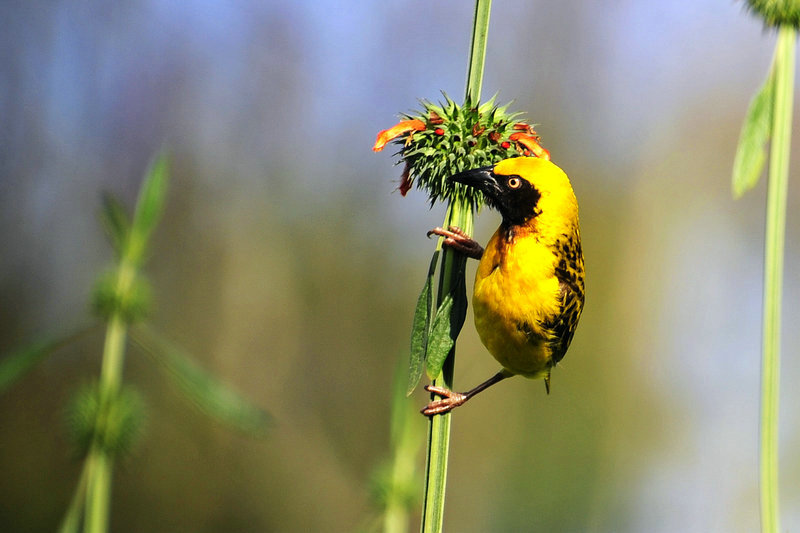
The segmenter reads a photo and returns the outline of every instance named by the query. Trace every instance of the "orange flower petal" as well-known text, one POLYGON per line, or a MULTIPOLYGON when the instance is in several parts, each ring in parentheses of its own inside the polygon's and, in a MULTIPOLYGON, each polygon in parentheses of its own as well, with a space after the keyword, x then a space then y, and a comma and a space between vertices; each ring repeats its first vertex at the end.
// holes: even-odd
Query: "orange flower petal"
POLYGON ((543 148, 538 142, 538 137, 534 137, 520 132, 518 133, 514 133, 509 136, 509 140, 517 142, 529 150, 536 156, 546 160, 550 160, 550 155, 549 151, 543 148))
POLYGON ((384 149, 387 143, 404 134, 411 131, 421 131, 425 129, 425 123, 417 119, 411 119, 409 120, 403 120, 391 128, 379 132, 375 143, 373 147, 373 151, 378 152, 384 149))

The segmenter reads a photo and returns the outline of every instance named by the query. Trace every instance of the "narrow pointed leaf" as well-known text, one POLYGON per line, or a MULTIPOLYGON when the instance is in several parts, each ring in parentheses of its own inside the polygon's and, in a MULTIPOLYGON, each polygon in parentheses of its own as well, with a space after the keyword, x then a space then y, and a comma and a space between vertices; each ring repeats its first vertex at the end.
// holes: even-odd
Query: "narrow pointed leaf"
POLYGON ((102 199, 102 209, 100 215, 101 221, 115 251, 117 256, 121 256, 126 245, 130 230, 130 221, 122 203, 114 196, 108 193, 104 193, 102 199))
POLYGON ((169 174, 169 160, 167 154, 162 151, 151 164, 141 187, 131 226, 129 244, 126 256, 136 264, 142 257, 150 237, 162 214, 165 201, 169 174))
POLYGON ((774 69, 772 69, 763 85, 750 103, 740 135, 733 166, 732 179, 732 186, 734 197, 738 198, 757 184, 764 167, 766 159, 766 145, 769 140, 772 122, 774 103, 774 69))
POLYGON ((49 354, 53 352, 54 343, 46 341, 40 341, 23 348, 3 357, 0 361, 0 392, 2 392, 11 386, 15 382, 26 374, 49 354))
POLYGON ((434 379, 440 374, 443 364, 455 342, 453 336, 451 336, 451 313, 453 308, 454 300, 452 295, 448 294, 443 299, 436 313, 431 329, 428 342, 428 347, 426 359, 426 370, 429 378, 434 379))
POLYGON ((271 416, 265 411, 251 403, 235 391, 221 382, 214 376, 203 368, 178 347, 164 339, 147 326, 139 325, 131 330, 131 336, 134 342, 161 364, 180 389, 201 411, 218 420, 242 431, 253 434, 264 434, 271 424, 271 416))
POLYGON ((431 260, 426 280, 416 306, 413 321, 410 352, 407 389, 406 394, 409 395, 413 392, 422 376, 428 344, 428 340, 431 321, 432 295, 433 278, 440 251, 436 249, 431 260))
POLYGON ((58 349, 69 343, 88 332, 91 328, 84 328, 72 334, 56 339, 40 340, 0 358, 0 394, 31 370, 40 362, 58 349))
POLYGON ((454 301, 451 316, 451 328, 450 335, 454 341, 458 336, 464 324, 466 316, 468 304, 466 289, 466 284, 464 280, 465 272, 466 260, 463 256, 459 259, 458 270, 453 297, 454 301))

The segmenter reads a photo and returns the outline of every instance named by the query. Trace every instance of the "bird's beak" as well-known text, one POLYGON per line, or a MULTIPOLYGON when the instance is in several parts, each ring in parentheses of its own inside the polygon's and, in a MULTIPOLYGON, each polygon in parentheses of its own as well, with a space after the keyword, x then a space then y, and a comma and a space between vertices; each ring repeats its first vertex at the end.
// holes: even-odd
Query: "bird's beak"
POLYGON ((452 176, 451 180, 476 189, 482 192, 487 196, 491 198, 496 197, 499 191, 499 185, 496 176, 493 171, 494 166, 488 166, 465 171, 452 176))

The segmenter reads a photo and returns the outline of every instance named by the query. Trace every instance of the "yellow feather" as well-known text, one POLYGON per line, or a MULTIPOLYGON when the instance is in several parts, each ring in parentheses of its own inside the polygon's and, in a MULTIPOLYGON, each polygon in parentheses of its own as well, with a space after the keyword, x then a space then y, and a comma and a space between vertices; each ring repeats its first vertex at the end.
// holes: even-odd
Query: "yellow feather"
POLYGON ((473 301, 476 328, 484 345, 507 372, 534 378, 546 377, 557 360, 563 357, 563 353, 554 353, 561 348, 552 324, 557 323, 565 308, 563 284, 556 272, 560 265, 573 273, 577 283, 577 312, 567 325, 568 346, 583 304, 583 258, 580 249, 578 206, 569 180, 564 172, 551 162, 542 159, 521 157, 506 160, 495 166, 494 173, 503 176, 518 175, 535 187, 541 196, 537 203, 536 216, 521 226, 500 226, 485 248, 475 278, 473 301))
MULTIPOLYGON (((548 393, 550 389, 550 371, 565 355, 579 320, 584 300, 584 265, 580 238, 577 202, 567 175, 553 163, 539 158, 519 157, 502 161, 493 167, 473 169, 451 177, 454 181, 479 189, 486 195, 488 203, 503 214, 503 222, 488 243, 481 256, 474 283, 473 305, 475 324, 481 340, 504 369, 466 393, 455 393, 445 388, 428 386, 426 390, 443 397, 428 404, 422 412, 429 416, 448 412, 499 381, 516 374, 532 378, 544 378, 548 393)), ((437 228, 431 231, 446 238, 444 242, 473 257, 479 246, 460 230, 437 228)))

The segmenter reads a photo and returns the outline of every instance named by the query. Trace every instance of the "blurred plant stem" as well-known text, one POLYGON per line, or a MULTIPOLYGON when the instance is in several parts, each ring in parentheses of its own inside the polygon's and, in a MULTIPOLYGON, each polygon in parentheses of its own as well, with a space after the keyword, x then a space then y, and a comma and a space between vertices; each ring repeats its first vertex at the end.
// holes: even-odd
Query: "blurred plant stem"
POLYGON ((775 90, 769 164, 765 246, 762 363, 761 436, 760 450, 761 490, 761 527, 763 533, 775 533, 779 532, 778 457, 779 371, 780 353, 781 301, 785 239, 785 230, 793 103, 796 29, 785 24, 779 30, 774 63, 775 90))
POLYGON ((102 533, 108 530, 108 523, 110 504, 111 483, 113 460, 108 453, 96 446, 93 446, 87 458, 87 466, 88 478, 86 488, 87 494, 84 527, 85 533, 102 533))
MULTIPOLYGON (((109 194, 104 197, 101 218, 115 253, 115 266, 110 272, 97 278, 92 297, 93 310, 107 324, 99 379, 79 388, 68 405, 66 412, 76 451, 85 459, 72 499, 59 527, 59 533, 103 533, 109 529, 110 509, 114 462, 130 449, 139 433, 144 410, 136 390, 122 383, 127 341, 129 337, 159 364, 192 402, 205 413, 249 435, 264 435, 271 424, 271 415, 249 402, 193 361, 191 357, 141 322, 148 315, 150 304, 150 287, 141 271, 153 233, 163 213, 169 176, 167 153, 162 153, 151 162, 140 189, 133 217, 129 216, 121 202, 109 194)), ((0 394, 52 352, 90 331, 86 328, 58 340, 39 341, 0 359, 0 394)))
MULTIPOLYGON (((83 507, 83 531, 87 533, 102 533, 108 530, 114 458, 105 440, 106 436, 100 428, 107 428, 115 423, 113 406, 117 401, 121 387, 128 325, 121 312, 115 312, 110 318, 107 324, 99 386, 99 399, 98 420, 94 423, 98 430, 94 434, 75 493, 59 530, 62 533, 77 532, 81 519, 81 507, 83 507)), ((118 266, 116 280, 118 294, 124 294, 128 292, 136 276, 134 266, 123 259, 118 266)))
POLYGON ((392 390, 391 426, 390 430, 392 453, 390 462, 380 470, 379 492, 383 504, 382 529, 383 533, 408 533, 409 513, 419 504, 419 477, 416 465, 422 441, 422 425, 417 412, 408 403, 406 393, 406 368, 404 359, 399 359, 394 374, 392 390))
POLYGON ((86 485, 88 477, 89 463, 84 462, 80 477, 66 514, 59 529, 59 533, 68 533, 77 532, 81 522, 82 514, 86 493, 86 485))
MULTIPOLYGON (((450 435, 451 414, 449 413, 432 416, 430 420, 426 466, 425 487, 421 526, 422 533, 442 532, 450 435)), ((480 101, 486 46, 491 8, 491 0, 476 0, 472 38, 466 88, 466 98, 476 103, 480 101)), ((437 298, 437 306, 441 304, 445 296, 459 290, 456 285, 465 284, 464 271, 466 258, 445 247, 443 254, 441 274, 437 298)), ((457 226, 471 236, 473 229, 473 217, 472 204, 451 201, 448 205, 444 227, 457 226)), ((453 385, 455 358, 455 344, 442 367, 442 373, 434 379, 434 385, 452 389, 453 385)))
MULTIPOLYGON (((113 466, 113 459, 99 441, 100 435, 98 434, 91 446, 87 460, 86 506, 85 513, 84 531, 88 533, 101 533, 107 531, 110 506, 110 497, 113 466)), ((121 386, 127 329, 127 325, 119 314, 115 314, 108 323, 104 347, 100 381, 101 413, 108 415, 109 410, 106 406, 110 405, 116 398, 121 386)), ((120 264, 117 281, 120 293, 124 293, 130 289, 130 285, 135 276, 135 269, 125 261, 120 264)))
POLYGON ((104 216, 117 256, 116 265, 110 275, 100 277, 96 285, 93 304, 99 315, 106 320, 106 331, 99 382, 77 398, 73 423, 77 425, 78 445, 86 451, 85 464, 72 501, 63 519, 60 531, 64 533, 77 531, 82 518, 84 533, 103 533, 108 531, 114 459, 128 448, 136 432, 138 412, 129 395, 121 395, 126 341, 130 324, 146 315, 149 302, 149 290, 139 273, 150 238, 163 210, 168 176, 168 163, 166 155, 161 154, 151 165, 142 185, 132 221, 128 221, 120 206, 114 201, 106 201, 104 216), (79 515, 82 502, 83 516, 79 515))

